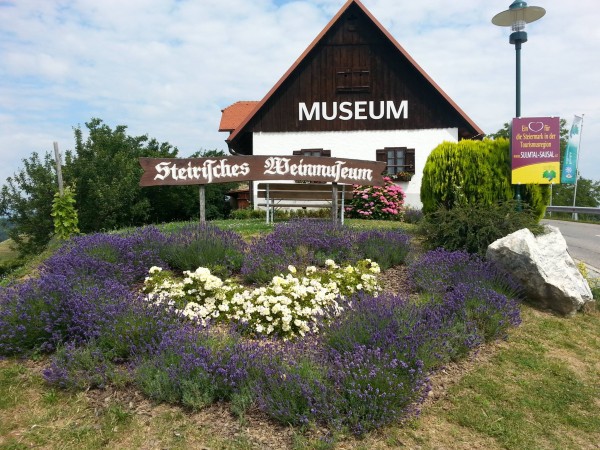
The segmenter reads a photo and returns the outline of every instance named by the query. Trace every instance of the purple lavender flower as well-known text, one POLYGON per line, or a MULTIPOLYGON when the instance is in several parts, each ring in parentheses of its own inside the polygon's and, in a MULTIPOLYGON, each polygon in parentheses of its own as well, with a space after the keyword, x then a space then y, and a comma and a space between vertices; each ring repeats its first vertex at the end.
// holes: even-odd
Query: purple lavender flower
POLYGON ((515 278, 501 269, 492 262, 486 261, 477 255, 468 253, 464 251, 449 251, 442 248, 427 252, 409 266, 409 277, 415 288, 422 291, 437 293, 443 293, 450 287, 461 282, 479 282, 512 298, 519 299, 523 294, 523 288, 515 278))

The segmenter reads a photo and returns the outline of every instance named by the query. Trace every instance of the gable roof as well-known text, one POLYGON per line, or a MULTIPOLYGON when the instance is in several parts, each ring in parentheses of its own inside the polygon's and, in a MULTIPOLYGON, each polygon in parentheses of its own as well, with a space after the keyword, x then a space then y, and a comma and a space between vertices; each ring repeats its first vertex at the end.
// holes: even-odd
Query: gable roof
POLYGON ((222 114, 219 127, 219 131, 227 131, 232 132, 239 127, 244 120, 254 109, 259 102, 257 101, 239 101, 222 110, 222 114))
POLYGON ((255 116, 296 70, 304 60, 315 48, 319 43, 344 14, 352 5, 356 5, 385 37, 397 50, 425 79, 448 103, 456 112, 470 127, 472 136, 476 136, 483 135, 483 132, 467 115, 433 80, 395 39, 381 24, 359 0, 348 0, 344 5, 286 72, 263 98, 260 102, 255 102, 252 108, 248 105, 247 115, 231 132, 226 141, 230 149, 234 149, 236 140, 240 138, 244 130, 250 123, 255 116))

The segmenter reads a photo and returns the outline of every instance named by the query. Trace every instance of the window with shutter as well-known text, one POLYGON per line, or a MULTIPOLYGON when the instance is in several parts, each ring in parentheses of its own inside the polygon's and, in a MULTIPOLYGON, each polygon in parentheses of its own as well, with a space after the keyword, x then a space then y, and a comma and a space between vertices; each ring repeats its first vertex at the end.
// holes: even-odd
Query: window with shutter
POLYGON ((308 156, 327 157, 331 157, 331 150, 317 149, 300 149, 302 150, 297 150, 293 151, 293 155, 296 156, 308 156))
POLYGON ((413 175, 415 171, 415 150, 404 147, 384 147, 386 148, 376 150, 376 160, 381 161, 386 163, 386 174, 392 176, 405 172, 413 175))

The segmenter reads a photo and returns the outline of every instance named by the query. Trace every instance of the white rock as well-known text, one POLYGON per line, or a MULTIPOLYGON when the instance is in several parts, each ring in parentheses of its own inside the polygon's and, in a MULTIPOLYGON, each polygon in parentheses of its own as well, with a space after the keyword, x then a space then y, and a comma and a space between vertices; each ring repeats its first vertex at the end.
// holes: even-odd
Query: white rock
POLYGON ((487 249, 486 256, 488 260, 494 261, 521 281, 525 289, 528 300, 542 307, 551 309, 567 316, 573 315, 588 302, 592 302, 593 298, 589 285, 578 269, 568 252, 566 242, 558 228, 547 225, 545 234, 536 237, 527 229, 522 229, 492 243, 487 249))

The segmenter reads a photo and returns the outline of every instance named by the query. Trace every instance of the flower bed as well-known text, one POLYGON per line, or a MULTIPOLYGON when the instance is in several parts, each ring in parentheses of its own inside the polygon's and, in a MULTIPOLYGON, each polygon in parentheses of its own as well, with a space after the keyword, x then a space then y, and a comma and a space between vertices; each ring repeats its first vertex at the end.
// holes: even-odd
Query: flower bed
POLYGON ((205 327, 209 323, 232 322, 255 334, 275 335, 282 338, 291 338, 311 332, 317 332, 320 323, 330 321, 343 310, 337 302, 358 291, 376 295, 379 289, 375 275, 380 271, 379 265, 369 259, 360 261, 355 265, 339 266, 332 260, 325 260, 325 270, 319 270, 314 266, 308 266, 301 278, 295 277, 297 270, 293 265, 287 266, 290 273, 285 276, 275 276, 267 286, 248 289, 230 279, 224 281, 210 273, 209 269, 201 267, 192 272, 185 270, 183 279, 178 279, 170 272, 165 272, 159 267, 152 267, 144 283, 144 291, 149 302, 155 306, 163 305, 181 313, 185 317, 205 327))
MULTIPOLYGON (((508 328, 519 324, 518 287, 490 265, 473 256, 441 251, 427 253, 409 265, 418 295, 379 293, 374 279, 378 265, 362 259, 385 239, 389 246, 379 254, 398 254, 401 264, 410 249, 408 239, 399 235, 363 234, 346 229, 328 229, 325 222, 305 221, 278 226, 272 234, 247 245, 224 231, 185 228, 179 232, 207 245, 206 234, 218 244, 206 267, 192 270, 170 266, 164 259, 178 236, 150 227, 121 235, 98 234, 70 240, 40 268, 39 276, 0 289, 0 355, 25 355, 35 352, 52 352, 50 364, 44 374, 48 383, 73 390, 131 382, 152 398, 198 408, 216 401, 229 401, 236 411, 254 405, 281 423, 299 425, 313 422, 359 434, 412 416, 428 391, 427 375, 448 361, 459 358, 481 343, 506 336, 508 328), (267 255, 282 255, 269 270, 273 270, 288 257, 288 263, 262 286, 246 287, 222 276, 232 274, 244 277, 243 268, 256 264, 258 249, 268 249, 267 242, 279 250, 267 255), (219 332, 213 332, 215 322, 219 323, 219 332)), ((386 257, 391 266, 400 262, 386 257)))

